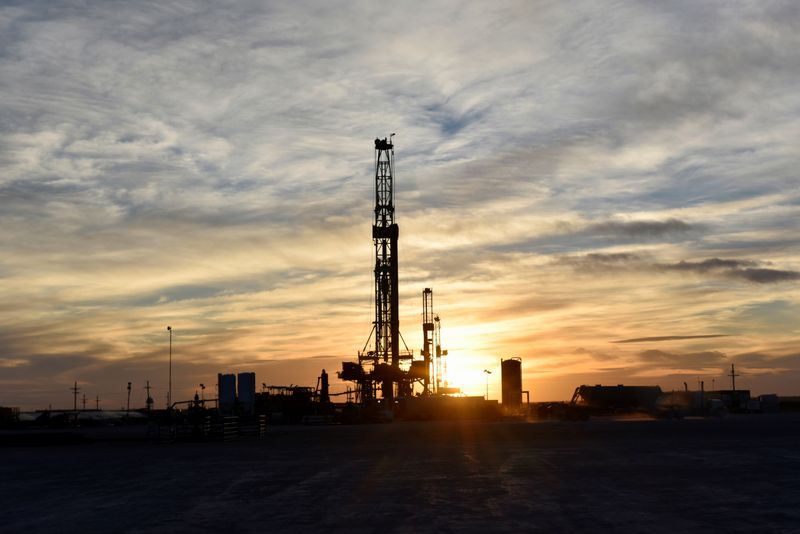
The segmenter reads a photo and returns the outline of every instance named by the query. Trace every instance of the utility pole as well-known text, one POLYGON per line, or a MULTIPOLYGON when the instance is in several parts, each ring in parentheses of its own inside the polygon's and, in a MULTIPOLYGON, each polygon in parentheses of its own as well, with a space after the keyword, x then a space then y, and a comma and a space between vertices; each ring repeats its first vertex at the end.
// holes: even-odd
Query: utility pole
POLYGON ((74 381, 74 386, 70 389, 73 393, 74 400, 74 404, 73 411, 77 413, 77 401, 78 393, 80 390, 77 385, 77 381, 74 381))
POLYGON ((127 385, 127 402, 126 413, 126 417, 129 417, 130 407, 130 399, 132 382, 128 382, 127 385))
POLYGON ((733 362, 731 365, 731 371, 729 375, 727 375, 731 378, 732 382, 732 391, 736 392, 735 385, 735 378, 741 375, 735 373, 735 368, 733 362))
POLYGON ((100 410, 99 405, 100 399, 98 394, 96 397, 96 410, 98 411, 100 410))
POLYGON ((82 399, 82 411, 86 411, 86 395, 84 392, 82 399))

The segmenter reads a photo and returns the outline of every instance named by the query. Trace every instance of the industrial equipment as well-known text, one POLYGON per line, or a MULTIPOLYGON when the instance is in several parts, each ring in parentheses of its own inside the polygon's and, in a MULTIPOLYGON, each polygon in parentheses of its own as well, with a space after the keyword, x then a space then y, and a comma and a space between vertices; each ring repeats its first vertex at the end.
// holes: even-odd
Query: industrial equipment
POLYGON ((232 415, 235 413, 236 405, 236 375, 232 374, 220 374, 218 376, 218 402, 219 410, 221 415, 232 415))
POLYGON ((522 400, 522 387, 521 358, 511 358, 507 359, 501 359, 501 381, 502 403, 505 409, 515 409, 520 407, 522 400))
POLYGON ((256 376, 254 372, 242 372, 238 374, 238 391, 237 400, 239 413, 245 415, 252 415, 254 412, 254 408, 256 384, 256 376))
POLYGON ((430 384, 432 377, 435 381, 436 373, 436 369, 433 358, 433 350, 435 329, 433 319, 433 293, 431 288, 425 288, 423 291, 423 347, 422 352, 424 364, 423 389, 423 394, 430 394, 430 384))
POLYGON ((379 396, 387 405, 396 397, 407 397, 412 395, 414 378, 410 370, 413 354, 407 347, 401 351, 400 343, 402 338, 399 331, 398 250, 399 229, 394 219, 394 146, 391 139, 394 133, 389 138, 375 139, 375 201, 372 234, 375 252, 374 280, 375 302, 375 317, 372 331, 363 349, 358 354, 358 362, 343 362, 342 371, 338 373, 340 379, 358 383, 357 395, 362 404, 372 404, 379 396), (374 333, 374 349, 366 349, 374 333))
POLYGON ((659 386, 625 386, 620 384, 616 386, 606 386, 598 385, 592 386, 582 385, 575 389, 571 403, 588 407, 598 413, 611 413, 637 410, 653 412, 657 409, 659 398, 664 394, 659 386))

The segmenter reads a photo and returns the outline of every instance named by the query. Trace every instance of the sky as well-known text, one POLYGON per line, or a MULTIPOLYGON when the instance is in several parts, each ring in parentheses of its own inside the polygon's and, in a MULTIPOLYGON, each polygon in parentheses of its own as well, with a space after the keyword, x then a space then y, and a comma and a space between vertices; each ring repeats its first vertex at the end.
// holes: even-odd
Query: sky
POLYGON ((189 398, 203 382, 212 390, 218 372, 256 371, 257 383, 314 385, 322 367, 332 375, 334 392, 344 388, 334 374, 365 345, 373 321, 372 280, 373 139, 395 132, 401 331, 409 349, 420 352, 422 289, 433 288, 451 384, 481 396, 489 375, 489 397, 499 397, 500 358, 523 358, 523 385, 534 401, 568 399, 579 384, 647 384, 665 388, 728 387, 730 364, 736 364, 737 386, 758 393, 800 394, 800 149, 800 4, 791 1, 521 2, 199 2, 161 1, 0 2, 0 404, 33 409, 72 405, 72 382, 107 409, 124 406, 127 382, 133 382, 132 406, 143 406, 148 379, 158 406, 166 403, 170 325, 173 329, 173 398, 189 398))

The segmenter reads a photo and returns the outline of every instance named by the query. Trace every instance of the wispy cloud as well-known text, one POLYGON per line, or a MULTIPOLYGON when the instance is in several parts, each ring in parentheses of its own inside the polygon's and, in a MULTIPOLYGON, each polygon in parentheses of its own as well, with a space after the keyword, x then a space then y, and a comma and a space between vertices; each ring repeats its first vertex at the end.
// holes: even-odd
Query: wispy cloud
POLYGON ((634 270, 654 272, 684 272, 714 277, 719 277, 761 284, 770 284, 800 280, 800 271, 777 269, 766 267, 770 262, 746 259, 730 259, 712 258, 699 261, 688 261, 684 260, 674 263, 654 263, 648 255, 632 252, 620 252, 616 253, 593 253, 582 255, 560 257, 557 262, 583 271, 612 273, 624 270, 634 270))
POLYGON ((706 335, 663 336, 645 337, 628 339, 613 341, 613 343, 632 343, 649 342, 672 341, 678 340, 701 339, 723 337, 727 337, 727 335, 721 334, 708 334, 706 335))
MULTIPOLYGON (((371 327, 372 138, 397 131, 397 215, 400 226, 401 318, 407 341, 417 337, 420 288, 433 286, 454 357, 484 369, 498 352, 523 355, 527 365, 578 377, 602 354, 605 368, 635 369, 639 357, 607 339, 636 339, 643 332, 745 332, 730 338, 673 340, 689 353, 782 354, 800 335, 789 320, 798 301, 800 194, 797 185, 800 63, 799 8, 791 2, 627 5, 524 3, 373 4, 358 1, 274 3, 244 2, 99 3, 78 9, 67 4, 15 3, 0 6, 0 285, 1 405, 24 397, 30 406, 63 395, 76 374, 112 384, 157 377, 165 324, 176 326, 187 371, 176 383, 190 396, 198 378, 225 365, 252 365, 258 372, 295 382, 312 381, 320 355, 353 356, 371 327), (51 390, 35 382, 52 361, 51 390)), ((540 385, 553 399, 569 395, 571 379, 540 385)))
POLYGON ((663 266, 668 269, 693 272, 703 274, 710 273, 736 279, 741 279, 751 282, 763 284, 800 280, 800 272, 796 271, 775 269, 764 267, 762 262, 751 260, 743 260, 712 258, 706 260, 695 262, 682 261, 678 263, 663 266))

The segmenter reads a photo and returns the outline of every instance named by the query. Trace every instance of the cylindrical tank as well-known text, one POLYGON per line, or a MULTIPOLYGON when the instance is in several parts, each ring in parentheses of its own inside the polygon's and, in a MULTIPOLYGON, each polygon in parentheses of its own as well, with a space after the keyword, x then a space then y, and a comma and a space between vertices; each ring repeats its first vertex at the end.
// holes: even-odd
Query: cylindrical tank
POLYGON ((505 360, 501 359, 502 404, 506 407, 520 407, 522 399, 522 385, 521 358, 510 358, 505 360))

